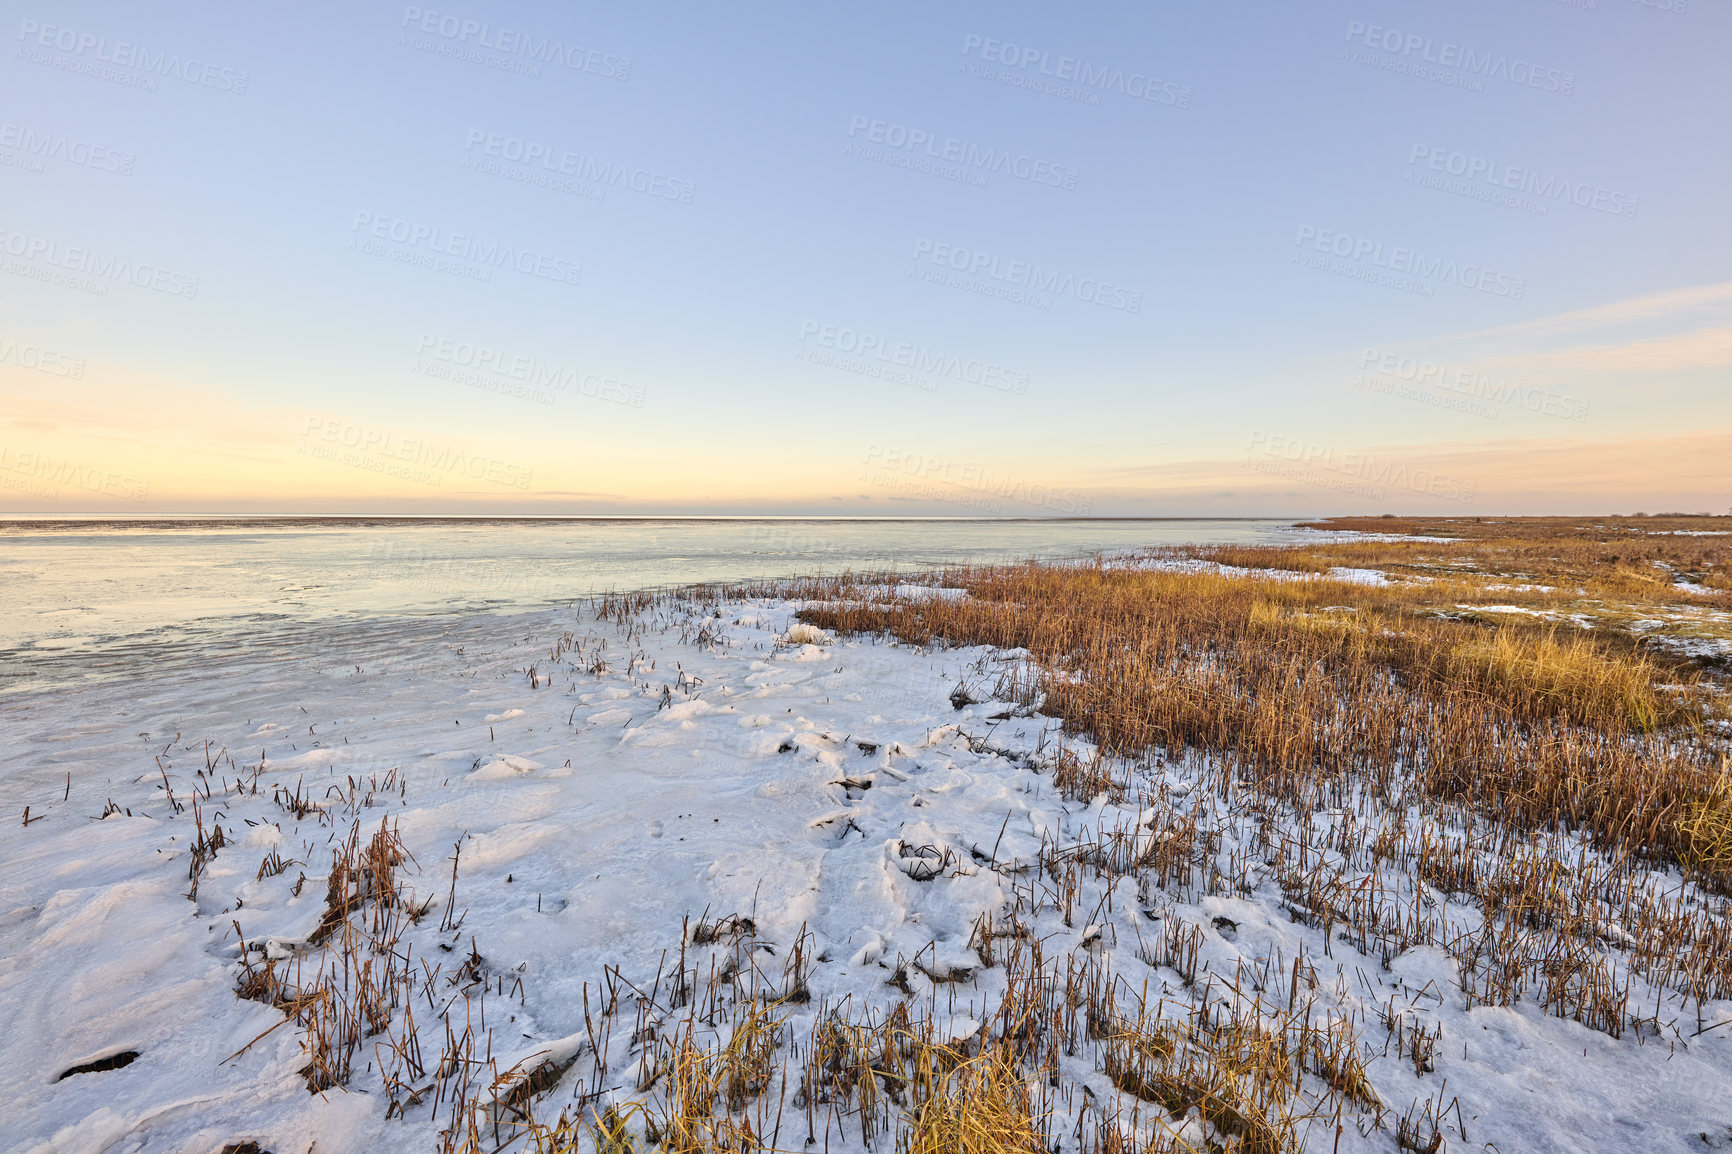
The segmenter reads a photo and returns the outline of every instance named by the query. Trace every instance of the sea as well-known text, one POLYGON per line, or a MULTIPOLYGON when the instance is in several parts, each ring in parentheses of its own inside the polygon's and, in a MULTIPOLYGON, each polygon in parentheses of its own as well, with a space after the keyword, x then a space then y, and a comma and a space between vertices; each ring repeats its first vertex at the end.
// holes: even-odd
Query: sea
POLYGON ((1293 541, 1293 522, 1261 519, 1082 519, 1076 520, 783 518, 321 518, 283 517, 0 519, 0 694, 96 678, 149 676, 153 669, 266 646, 289 650, 331 633, 435 616, 525 614, 608 592, 837 573, 893 571, 914 576, 952 564, 1116 555, 1156 546, 1293 541))

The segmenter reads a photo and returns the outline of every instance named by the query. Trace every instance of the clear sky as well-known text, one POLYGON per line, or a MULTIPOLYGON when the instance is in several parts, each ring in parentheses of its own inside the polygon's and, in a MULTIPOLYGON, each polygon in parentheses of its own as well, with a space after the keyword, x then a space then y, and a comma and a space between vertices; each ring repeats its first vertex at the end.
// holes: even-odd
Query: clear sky
POLYGON ((1731 6, 1716 0, 1334 0, 1092 4, 486 3, 127 4, 4 0, 0 119, 0 510, 1111 515, 1693 511, 1732 507, 1731 6))

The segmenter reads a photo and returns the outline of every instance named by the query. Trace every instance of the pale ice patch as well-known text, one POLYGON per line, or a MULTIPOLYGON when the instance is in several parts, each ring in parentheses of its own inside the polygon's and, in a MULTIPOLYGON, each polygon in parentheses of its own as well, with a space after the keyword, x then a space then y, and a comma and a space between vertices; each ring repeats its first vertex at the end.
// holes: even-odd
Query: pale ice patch
POLYGON ((1332 579, 1349 583, 1371 586, 1388 586, 1392 583, 1386 574, 1379 570, 1347 567, 1332 567, 1328 575, 1332 579))

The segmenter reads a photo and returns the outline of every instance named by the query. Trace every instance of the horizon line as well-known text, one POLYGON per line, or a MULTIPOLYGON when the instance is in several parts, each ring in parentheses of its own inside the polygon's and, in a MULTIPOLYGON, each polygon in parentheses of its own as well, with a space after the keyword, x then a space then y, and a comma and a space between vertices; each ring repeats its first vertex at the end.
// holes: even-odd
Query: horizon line
POLYGON ((1139 521, 1285 521, 1327 519, 1326 515, 1300 517, 1263 515, 1177 516, 1148 515, 1039 517, 1035 516, 851 515, 803 514, 706 514, 684 513, 650 514, 602 514, 312 513, 213 513, 183 512, 141 513, 100 512, 0 512, 0 523, 46 523, 75 521, 139 523, 153 521, 342 521, 346 520, 437 521, 741 521, 940 522, 1045 523, 1139 521))

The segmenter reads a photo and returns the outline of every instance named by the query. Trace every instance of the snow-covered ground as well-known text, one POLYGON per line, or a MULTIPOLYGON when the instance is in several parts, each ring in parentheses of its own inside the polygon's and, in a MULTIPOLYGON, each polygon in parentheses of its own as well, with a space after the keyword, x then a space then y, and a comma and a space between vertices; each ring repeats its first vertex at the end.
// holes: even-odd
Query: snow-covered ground
MULTIPOLYGON (((307 1091, 300 1035, 276 1008, 236 997, 243 937, 254 960, 302 951, 323 915, 332 852, 357 820, 365 837, 387 819, 415 861, 402 867, 427 914, 403 940, 447 974, 473 949, 482 959, 464 981, 490 990, 484 1011, 493 1055, 573 1054, 606 984, 663 982, 699 919, 746 918, 769 958, 784 959, 805 933, 813 1002, 788 1006, 790 1037, 823 1005, 889 1006, 903 997, 939 1009, 946 1030, 964 1038, 1004 995, 1004 978, 975 949, 977 918, 1004 913, 1042 853, 1101 842, 1111 830, 1152 839, 1151 816, 1132 804, 1066 800, 1051 785, 1057 723, 987 699, 999 655, 788 632, 796 605, 741 601, 698 616, 654 612, 627 631, 582 609, 355 626, 290 651, 179 661, 0 702, 0 848, 0 1148, 48 1154, 217 1150, 247 1140, 277 1154, 435 1149, 438 1126, 425 1103, 391 1119, 368 1043, 349 1090, 307 1091), (228 832, 188 899, 194 821, 228 832), (62 1076, 70 1068, 127 1052, 129 1065, 62 1076), (280 799, 292 793, 314 804, 298 820, 280 799)), ((1148 990, 1193 985, 1138 955, 1163 934, 1183 925, 1215 987, 1262 972, 1280 999, 1305 986, 1316 1012, 1359 1025, 1367 1076, 1389 1115, 1305 1127, 1309 1150, 1396 1151, 1395 1119, 1417 1101, 1435 1101, 1448 1150, 1698 1151, 1732 1145, 1732 1027, 1732 1004, 1709 1002, 1683 1022, 1675 1002, 1660 1009, 1660 1030, 1609 1036, 1534 1005, 1464 1007, 1453 958, 1433 944, 1411 947, 1390 962, 1301 917, 1266 871, 1240 896, 1150 892, 1121 877, 1064 919, 1051 907, 1028 916, 1051 957, 1074 952, 1148 990), (1370 1025, 1390 1016, 1440 1038, 1425 1070, 1370 1025)), ((1199 785, 1196 766, 1175 760, 1148 768, 1146 786, 1193 815, 1222 866, 1250 850, 1249 815, 1199 785)), ((1118 1092, 1080 1056, 1070 1075, 1094 1103, 1118 1092)), ((641 1072, 618 1062, 600 1089, 628 1099, 641 1072)), ((803 1148, 806 1135, 786 1123, 780 1148, 803 1148)), ((859 1134, 823 1137, 854 1150, 859 1134)))

